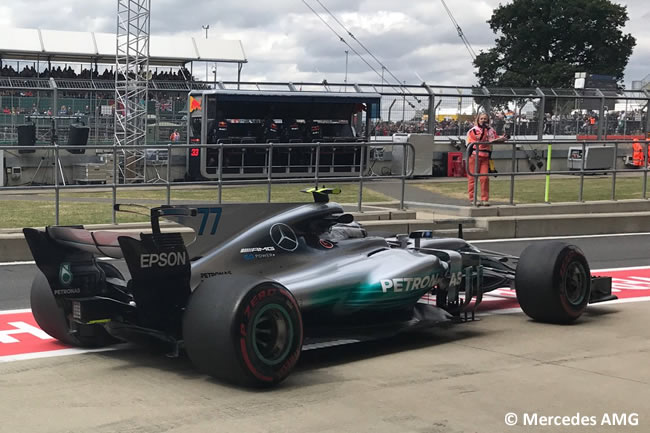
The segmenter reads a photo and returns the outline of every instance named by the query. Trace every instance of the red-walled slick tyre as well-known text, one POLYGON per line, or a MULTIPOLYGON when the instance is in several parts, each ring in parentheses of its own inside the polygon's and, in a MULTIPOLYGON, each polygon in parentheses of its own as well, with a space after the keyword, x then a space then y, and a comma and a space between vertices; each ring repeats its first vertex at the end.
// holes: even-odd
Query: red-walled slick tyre
POLYGON ((290 373, 298 360, 302 349, 303 335, 302 321, 297 302, 289 291, 277 283, 269 282, 260 283, 246 291, 224 284, 229 279, 224 279, 217 284, 204 284, 193 293, 184 316, 183 331, 185 347, 189 357, 198 369, 221 380, 244 386, 273 386, 283 381, 290 373))

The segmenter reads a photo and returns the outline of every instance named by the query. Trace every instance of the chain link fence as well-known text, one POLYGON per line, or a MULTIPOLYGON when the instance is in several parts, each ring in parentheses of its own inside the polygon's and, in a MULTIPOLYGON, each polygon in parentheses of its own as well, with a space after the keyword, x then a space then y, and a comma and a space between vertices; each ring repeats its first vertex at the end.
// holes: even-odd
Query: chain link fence
MULTIPOLYGON (((372 136, 388 136, 398 133, 427 133, 446 138, 463 139, 479 111, 489 112, 496 131, 518 137, 544 139, 562 139, 580 137, 604 139, 616 139, 622 137, 646 136, 649 130, 648 109, 650 94, 645 91, 583 89, 527 89, 415 85, 379 84, 242 82, 226 82, 208 83, 176 81, 172 82, 152 81, 150 85, 148 111, 148 144, 166 143, 174 129, 181 133, 181 142, 185 142, 187 125, 187 94, 191 89, 212 88, 271 91, 306 92, 373 92, 383 96, 380 113, 373 113, 372 136)), ((16 142, 16 127, 36 118, 57 118, 56 126, 58 137, 65 137, 70 123, 66 118, 83 123, 91 128, 88 144, 105 144, 113 141, 114 82, 110 80, 51 80, 37 79, 28 80, 2 79, 0 83, 0 140, 7 144, 16 142)), ((47 144, 51 122, 37 121, 39 143, 47 144)))

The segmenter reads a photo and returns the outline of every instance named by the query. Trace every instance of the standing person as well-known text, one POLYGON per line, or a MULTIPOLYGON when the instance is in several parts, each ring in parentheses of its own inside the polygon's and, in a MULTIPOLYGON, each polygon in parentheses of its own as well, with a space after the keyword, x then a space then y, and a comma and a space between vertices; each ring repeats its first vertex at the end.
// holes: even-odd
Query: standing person
MULTIPOLYGON (((489 163, 492 151, 491 143, 501 143, 506 141, 509 137, 506 135, 502 136, 498 136, 496 132, 489 124, 490 123, 489 116, 485 113, 480 113, 477 117, 474 126, 468 131, 466 140, 469 151, 468 168, 468 191, 470 204, 473 204, 475 193, 475 178, 473 175, 476 165, 476 159, 478 153, 478 172, 481 174, 489 174, 489 163), (475 145, 473 143, 480 143, 475 145)), ((488 176, 480 176, 481 198, 479 206, 489 206, 489 180, 488 176)))
POLYGON ((650 167, 650 132, 648 132, 645 141, 646 144, 642 143, 643 139, 638 139, 633 142, 633 165, 638 168, 643 168, 644 164, 650 167), (647 159, 644 155, 644 150, 647 144, 648 152, 647 159))
POLYGON ((644 158, 644 148, 639 139, 638 139, 633 142, 633 165, 636 167, 642 167, 644 164, 645 159, 644 158))

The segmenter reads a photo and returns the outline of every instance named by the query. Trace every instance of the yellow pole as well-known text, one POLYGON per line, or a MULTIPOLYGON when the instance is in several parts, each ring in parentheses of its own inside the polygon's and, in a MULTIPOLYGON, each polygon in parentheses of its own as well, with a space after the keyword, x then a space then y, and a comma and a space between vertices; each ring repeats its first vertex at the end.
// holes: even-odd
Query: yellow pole
POLYGON ((547 162, 546 167, 547 173, 546 177, 545 196, 545 202, 548 203, 550 202, 549 195, 550 197, 550 178, 551 164, 552 144, 550 143, 548 144, 547 153, 547 162))

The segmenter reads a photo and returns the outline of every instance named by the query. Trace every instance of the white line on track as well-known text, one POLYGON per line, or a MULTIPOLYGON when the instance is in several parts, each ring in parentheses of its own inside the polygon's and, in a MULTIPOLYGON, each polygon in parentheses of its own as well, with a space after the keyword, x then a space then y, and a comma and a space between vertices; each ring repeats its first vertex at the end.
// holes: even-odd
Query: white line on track
POLYGON ((0 263, 0 266, 9 266, 28 265, 33 265, 36 263, 33 261, 16 261, 14 262, 4 262, 0 263))
POLYGON ((89 353, 94 353, 119 350, 128 347, 128 344, 120 344, 122 345, 107 347, 106 348, 92 349, 71 348, 41 352, 37 352, 13 355, 0 356, 0 363, 19 361, 53 357, 65 356, 89 353))
POLYGON ((25 313, 30 313, 31 311, 31 309, 16 309, 14 310, 8 310, 0 311, 0 315, 18 314, 25 313))
POLYGON ((639 233, 629 233, 607 234, 588 235, 566 236, 533 237, 525 238, 516 238, 485 240, 467 241, 473 244, 488 243, 520 242, 524 242, 548 240, 582 239, 599 238, 607 238, 639 236, 650 236, 650 233, 646 232, 639 233))
MULTIPOLYGON (((639 297, 637 298, 626 298, 609 301, 602 302, 594 304, 589 304, 589 308, 607 305, 616 305, 625 303, 646 302, 650 301, 650 297, 639 297)), ((493 310, 485 311, 478 313, 477 316, 481 316, 502 315, 508 314, 521 313, 522 309, 519 307, 513 307, 515 308, 493 310)), ((589 311, 587 308, 587 312, 589 311)))
MULTIPOLYGON (((15 261, 13 262, 0 262, 0 267, 14 266, 23 265, 35 265, 35 261, 15 261)), ((99 257, 98 260, 103 261, 112 261, 117 260, 117 259, 106 257, 99 257)))
POLYGON ((594 272, 607 272, 624 271, 637 270, 650 269, 650 266, 646 265, 644 266, 627 267, 613 268, 591 270, 592 274, 594 272))

